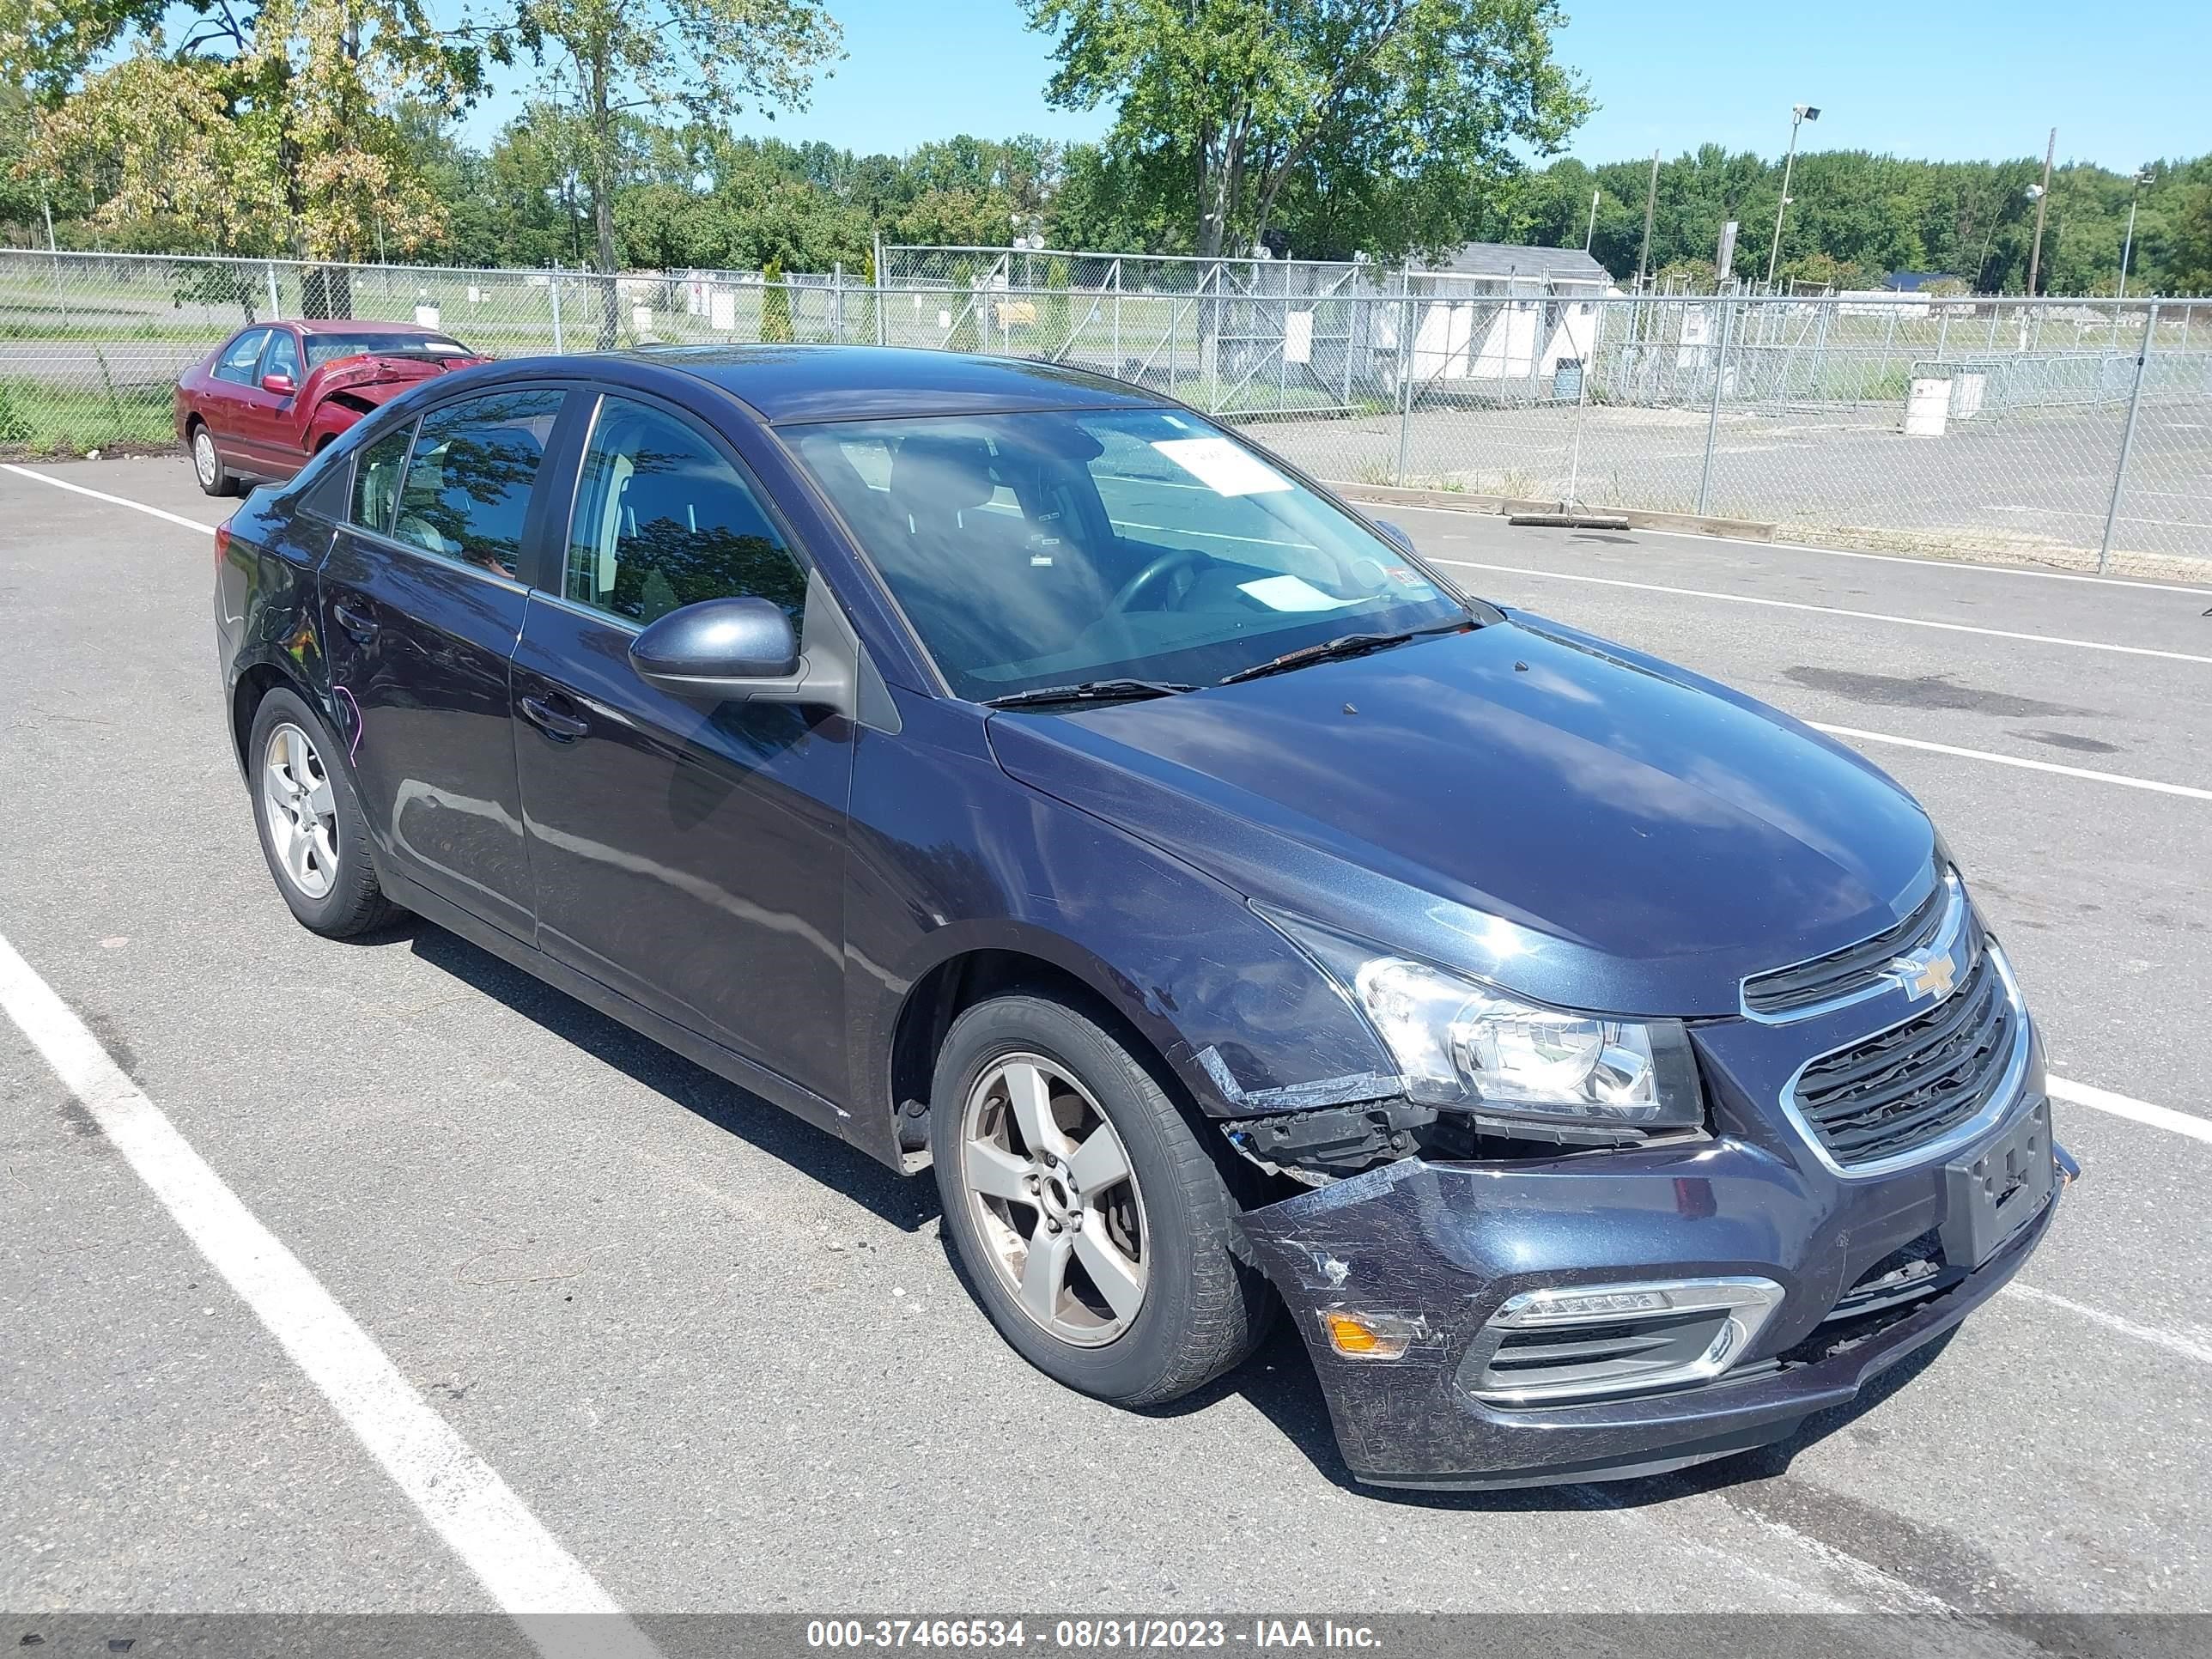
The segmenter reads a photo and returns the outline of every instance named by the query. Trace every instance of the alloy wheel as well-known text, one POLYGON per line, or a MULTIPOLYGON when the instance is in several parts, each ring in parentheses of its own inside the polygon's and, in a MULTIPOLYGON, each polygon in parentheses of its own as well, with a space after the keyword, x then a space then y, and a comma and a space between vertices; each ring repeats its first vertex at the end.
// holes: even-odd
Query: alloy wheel
POLYGON ((1015 1054, 994 1061, 970 1092, 963 1110, 957 1150, 963 1188, 992 1271, 1030 1320, 1051 1335, 1077 1346, 1102 1346, 1125 1334, 1144 1304, 1148 1272, 1147 1237, 1142 1199, 1126 1147, 1090 1092, 1056 1064, 1034 1054, 1015 1054))
POLYGON ((201 426, 193 433, 192 454, 198 478, 204 489, 212 489, 216 480, 217 458, 211 435, 206 427, 201 426))
POLYGON ((320 900, 330 893, 337 878, 339 854, 335 799, 327 770, 313 739, 297 725, 286 721, 272 728, 264 752, 260 792, 264 821, 276 860, 287 879, 306 897, 320 900))

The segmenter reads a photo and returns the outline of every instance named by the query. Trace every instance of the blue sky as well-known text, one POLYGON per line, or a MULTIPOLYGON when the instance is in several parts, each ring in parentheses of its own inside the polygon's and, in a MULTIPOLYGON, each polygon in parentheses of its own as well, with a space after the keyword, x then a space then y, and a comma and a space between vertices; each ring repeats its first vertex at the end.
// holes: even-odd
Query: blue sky
MULTIPOLYGON (((2212 61, 2212 8, 2203 0, 2136 0, 2096 8, 2072 0, 1953 0, 1948 4, 1655 3, 1643 0, 1565 0, 1570 22, 1558 38, 1558 56, 1583 76, 1601 108, 1571 142, 1570 152, 1594 161, 1648 155, 1655 144, 1671 155, 1705 140, 1778 155, 1788 140, 1790 106, 1802 100, 1824 111, 1805 143, 1945 160, 2040 155, 2049 128, 2059 128, 2059 155, 2125 169, 2150 159, 2212 151, 2212 97, 2206 94, 2205 66, 2212 61)), ((783 112, 771 124, 749 111, 735 121, 738 131, 828 141, 859 151, 899 151, 963 131, 991 137, 1026 131, 1063 140, 1097 137, 1108 114, 1052 111, 1042 96, 1051 68, 1047 39, 1027 31, 1015 0, 828 0, 850 53, 803 112, 783 112)), ((520 96, 508 91, 471 115, 465 131, 480 143, 516 109, 520 96)))

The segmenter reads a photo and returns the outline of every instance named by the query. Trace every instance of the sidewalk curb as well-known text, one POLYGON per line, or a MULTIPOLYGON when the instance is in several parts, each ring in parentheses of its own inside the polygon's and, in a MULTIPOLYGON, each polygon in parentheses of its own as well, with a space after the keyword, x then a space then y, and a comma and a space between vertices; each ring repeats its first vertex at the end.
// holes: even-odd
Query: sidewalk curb
MULTIPOLYGON (((1566 504, 1556 500, 1536 500, 1455 491, 1330 481, 1328 487, 1347 500, 1504 516, 1531 514, 1554 514, 1565 513, 1566 504)), ((1776 524, 1707 515, 1638 509, 1585 501, 1577 506, 1583 514, 1626 519, 1632 527, 1707 534, 1759 542, 1774 540, 1776 524)))

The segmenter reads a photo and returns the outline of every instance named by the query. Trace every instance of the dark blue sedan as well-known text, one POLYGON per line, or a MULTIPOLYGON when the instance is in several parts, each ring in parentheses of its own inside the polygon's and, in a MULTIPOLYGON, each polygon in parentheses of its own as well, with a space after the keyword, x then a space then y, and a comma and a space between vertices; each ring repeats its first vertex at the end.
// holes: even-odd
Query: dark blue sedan
POLYGON ((948 1235, 985 1313, 1031 1363, 1075 1389, 1133 1407, 1174 1401, 1238 1364, 1285 1307, 1313 1355, 1352 1474, 1399 1486, 1498 1486, 1644 1474, 1777 1440, 1954 1326, 2012 1275, 2047 1231, 2069 1160, 2053 1145, 2039 1044, 2010 968, 1923 811, 1876 768, 1775 710, 1640 653, 1463 595, 1406 541, 1245 441, 1150 392, 1050 365, 868 349, 743 348, 521 361, 441 376, 368 417, 281 490, 257 492, 220 537, 216 615, 228 718, 276 884, 302 924, 344 937, 412 913, 471 940, 907 1173, 933 1166, 948 1235))

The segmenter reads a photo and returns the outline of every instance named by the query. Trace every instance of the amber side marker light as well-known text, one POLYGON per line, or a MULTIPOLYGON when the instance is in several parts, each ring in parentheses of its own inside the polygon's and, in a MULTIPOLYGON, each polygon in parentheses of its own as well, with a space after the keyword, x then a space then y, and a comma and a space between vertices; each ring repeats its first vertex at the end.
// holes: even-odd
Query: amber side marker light
POLYGON ((1318 1316, 1334 1352, 1347 1358, 1387 1361, 1397 1359, 1405 1354, 1416 1332, 1415 1322, 1395 1316, 1371 1314, 1339 1308, 1322 1310, 1318 1316))

